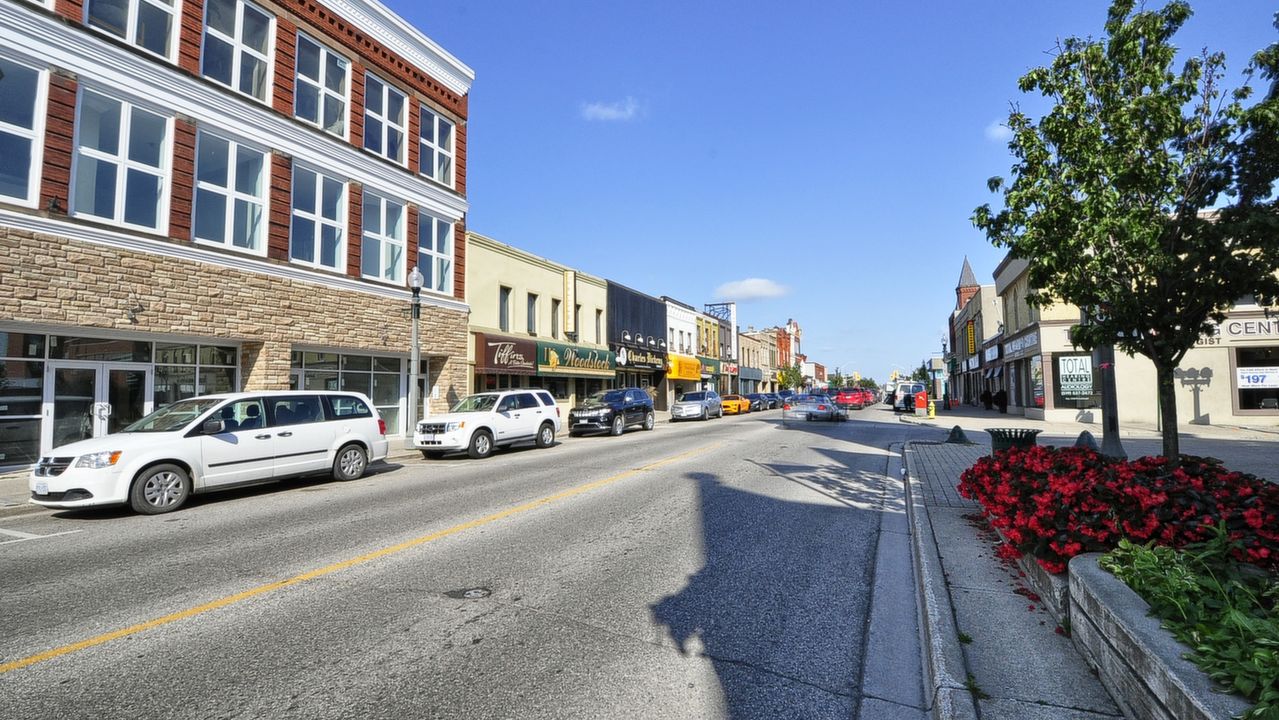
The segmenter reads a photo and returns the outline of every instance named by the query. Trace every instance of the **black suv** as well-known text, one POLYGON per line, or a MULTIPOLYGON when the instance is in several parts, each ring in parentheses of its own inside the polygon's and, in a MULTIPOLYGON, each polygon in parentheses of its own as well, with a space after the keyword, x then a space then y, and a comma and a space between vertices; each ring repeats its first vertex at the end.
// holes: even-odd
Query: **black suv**
POLYGON ((645 390, 638 388, 619 388, 594 393, 570 410, 568 416, 568 430, 571 437, 590 432, 608 432, 613 435, 622 435, 628 426, 638 425, 647 430, 651 430, 655 423, 653 400, 645 390))

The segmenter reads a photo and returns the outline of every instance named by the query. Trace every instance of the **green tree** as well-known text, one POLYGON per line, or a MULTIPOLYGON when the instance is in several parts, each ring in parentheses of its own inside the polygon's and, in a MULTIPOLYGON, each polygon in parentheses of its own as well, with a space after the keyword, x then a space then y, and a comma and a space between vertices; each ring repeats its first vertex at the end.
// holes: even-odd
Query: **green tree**
POLYGON ((873 378, 867 377, 862 377, 855 383, 859 387, 874 390, 879 390, 879 385, 873 378))
POLYGON ((1030 302, 1043 306, 1060 300, 1093 311, 1092 322, 1072 328, 1071 341, 1086 350, 1112 342, 1124 353, 1147 356, 1155 367, 1166 458, 1180 460, 1173 370, 1201 337, 1211 332, 1238 299, 1250 295, 1269 303, 1279 294, 1279 216, 1274 191, 1279 161, 1279 42, 1254 55, 1241 87, 1227 94, 1222 90, 1225 56, 1205 51, 1176 68, 1172 38, 1191 15, 1189 4, 1175 0, 1160 10, 1134 10, 1135 0, 1115 0, 1110 7, 1102 39, 1069 38, 1059 45, 1051 65, 1030 70, 1018 83, 1023 93, 1037 92, 1052 102, 1052 109, 1036 123, 1014 106, 1007 123, 1013 134, 1009 147, 1016 160, 1011 185, 992 177, 987 187, 1002 194, 1003 209, 977 208, 972 220, 992 243, 1029 262, 1030 302), (1267 93, 1249 106, 1251 79, 1258 75, 1271 83, 1267 93), (1227 205, 1208 211, 1224 199, 1227 205))
POLYGON ((783 369, 780 373, 780 383, 784 389, 799 389, 803 387, 804 376, 798 363, 783 369))
POLYGON ((927 361, 921 361, 921 365, 914 370, 910 378, 911 380, 925 382, 929 380, 929 371, 927 361))
POLYGON ((837 371, 833 374, 827 375, 827 381, 830 388, 837 389, 843 387, 847 384, 849 379, 844 376, 837 371))

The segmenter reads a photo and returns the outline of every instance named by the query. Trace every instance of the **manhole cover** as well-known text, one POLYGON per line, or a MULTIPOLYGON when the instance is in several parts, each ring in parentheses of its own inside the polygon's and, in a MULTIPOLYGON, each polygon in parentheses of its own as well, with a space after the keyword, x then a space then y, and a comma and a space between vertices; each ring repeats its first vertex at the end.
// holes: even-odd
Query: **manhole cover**
POLYGON ((459 599, 467 599, 472 600, 485 598, 491 595, 492 591, 487 588, 480 587, 478 588, 473 588, 449 591, 444 594, 450 598, 459 599))

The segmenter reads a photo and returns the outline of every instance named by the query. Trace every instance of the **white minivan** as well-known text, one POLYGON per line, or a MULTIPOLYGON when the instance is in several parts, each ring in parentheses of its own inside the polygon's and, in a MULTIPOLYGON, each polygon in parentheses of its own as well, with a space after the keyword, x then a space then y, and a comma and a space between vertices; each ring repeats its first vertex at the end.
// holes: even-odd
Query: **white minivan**
POLYGON ((61 509, 127 504, 139 513, 152 514, 174 511, 195 494, 312 473, 327 472, 340 481, 362 477, 370 461, 383 460, 389 451, 385 425, 367 396, 351 392, 264 391, 189 398, 164 406, 117 433, 57 447, 41 458, 29 477, 32 504, 61 509))

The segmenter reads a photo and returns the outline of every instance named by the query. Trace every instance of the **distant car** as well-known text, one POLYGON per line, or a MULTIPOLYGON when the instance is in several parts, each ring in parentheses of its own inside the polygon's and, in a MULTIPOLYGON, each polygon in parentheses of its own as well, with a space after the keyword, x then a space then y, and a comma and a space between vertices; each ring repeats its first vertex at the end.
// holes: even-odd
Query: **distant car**
POLYGON ((675 402, 671 409, 671 422, 688 419, 698 419, 705 420, 711 417, 722 417, 724 413, 719 394, 713 390, 687 392, 675 402))
POLYGON ((861 409, 866 404, 865 397, 859 388, 844 387, 846 388, 841 388, 832 395, 832 399, 837 406, 846 409, 852 408, 861 409))
POLYGON ((652 397, 641 388, 620 388, 593 393, 568 412, 568 431, 571 437, 591 432, 607 432, 615 436, 623 434, 628 426, 639 426, 646 430, 653 430, 655 420, 652 397))
POLYGON ((455 404, 450 413, 431 417, 418 423, 414 437, 414 445, 428 459, 438 459, 447 453, 465 451, 473 459, 487 458, 498 447, 530 442, 541 448, 551 447, 561 426, 560 411, 552 395, 544 389, 514 389, 505 391, 480 393, 468 396, 455 404))
POLYGON ((761 393, 751 393, 744 396, 752 403, 750 408, 752 412, 765 410, 769 409, 769 402, 766 396, 761 393))
POLYGON ((155 514, 177 510, 194 494, 325 471, 340 481, 361 478, 370 462, 385 458, 389 450, 385 425, 368 397, 354 392, 261 391, 190 398, 166 405, 116 433, 57 447, 38 461, 29 478, 32 504, 62 509, 127 504, 138 513, 155 514))
POLYGON ((781 401, 785 402, 787 400, 791 397, 797 394, 794 390, 787 389, 783 389, 776 393, 781 401))
POLYGON ((792 419, 810 421, 820 420, 827 421, 847 420, 847 413, 840 411, 828 395, 802 394, 789 398, 783 408, 783 420, 792 419))
POLYGON ((782 406, 782 399, 777 393, 763 393, 764 397, 768 399, 768 409, 776 409, 782 406))
POLYGON ((721 404, 724 414, 745 414, 750 412, 751 408, 751 401, 747 398, 743 396, 735 394, 721 396, 721 404))

